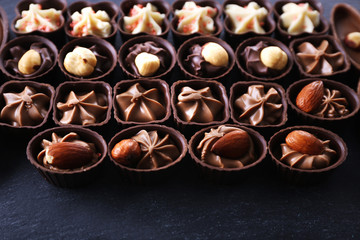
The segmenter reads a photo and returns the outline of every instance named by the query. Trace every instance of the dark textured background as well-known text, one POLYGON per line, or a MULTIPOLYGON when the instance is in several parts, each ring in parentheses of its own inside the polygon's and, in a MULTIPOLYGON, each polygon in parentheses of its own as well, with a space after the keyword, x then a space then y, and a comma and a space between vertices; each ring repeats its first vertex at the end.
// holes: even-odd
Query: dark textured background
MULTIPOLYGON (((20 140, 7 140, 7 135, 1 131, 0 158, 0 239, 221 239, 360 239, 360 168, 359 133, 354 124, 333 129, 348 143, 349 155, 345 163, 327 180, 318 184, 304 187, 290 185, 279 178, 271 168, 266 167, 243 182, 231 186, 215 185, 203 180, 192 167, 188 164, 172 178, 154 186, 142 186, 122 183, 110 163, 105 164, 102 175, 93 183, 80 189, 61 189, 48 184, 28 161, 25 155, 26 142, 19 135, 20 140)), ((14 8, 17 1, 11 0, 1 0, 0 5, 6 10, 10 22, 14 17, 14 8)), ((331 8, 337 1, 323 1, 325 17, 329 19, 331 8)), ((111 132, 104 133, 107 141, 119 129, 113 119, 108 129, 117 128, 111 132)), ((345 0, 347 2, 360 9, 360 0, 345 0)), ((354 72, 352 81, 348 84, 355 88, 355 80, 359 74, 354 72)), ((117 67, 116 76, 111 85, 122 78, 117 67)), ((120 46, 119 35, 116 48, 120 46)), ((174 75, 174 80, 178 73, 177 69, 174 75)))

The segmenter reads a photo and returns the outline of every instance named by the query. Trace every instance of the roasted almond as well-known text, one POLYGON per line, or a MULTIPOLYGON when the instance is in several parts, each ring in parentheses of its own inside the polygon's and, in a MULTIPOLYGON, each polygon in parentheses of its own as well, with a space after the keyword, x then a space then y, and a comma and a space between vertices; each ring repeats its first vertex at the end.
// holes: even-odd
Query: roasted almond
POLYGON ((111 155, 115 161, 127 166, 132 166, 137 164, 141 157, 141 150, 140 146, 137 141, 136 141, 132 139, 124 139, 117 143, 113 148, 111 152, 111 155))
POLYGON ((323 82, 321 81, 315 81, 307 85, 301 90, 297 96, 296 101, 296 106, 303 111, 307 113, 309 113, 317 109, 321 103, 323 95, 324 95, 324 89, 323 82))
POLYGON ((304 154, 315 155, 321 154, 324 150, 324 146, 320 140, 312 134, 308 132, 301 130, 295 130, 288 134, 285 140, 287 145, 293 150, 304 154))
POLYGON ((94 153, 91 148, 75 142, 58 142, 60 143, 55 143, 49 146, 46 152, 44 159, 44 164, 47 164, 57 168, 64 169, 72 169, 81 167, 85 165, 91 161, 94 157, 94 153))
POLYGON ((250 145, 250 138, 247 132, 239 129, 239 130, 234 131, 227 133, 222 137, 217 140, 214 144, 211 149, 212 152, 220 156, 227 158, 231 158, 233 159, 242 157, 243 155, 249 151, 250 145))

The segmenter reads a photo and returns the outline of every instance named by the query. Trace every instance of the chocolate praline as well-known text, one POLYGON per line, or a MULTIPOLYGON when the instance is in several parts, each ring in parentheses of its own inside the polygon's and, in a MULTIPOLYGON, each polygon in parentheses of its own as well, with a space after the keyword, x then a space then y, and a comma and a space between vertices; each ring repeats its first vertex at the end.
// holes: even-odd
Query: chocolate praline
POLYGON ((28 80, 37 79, 38 82, 42 80, 46 81, 50 81, 46 77, 54 67, 56 64, 58 55, 58 51, 55 45, 49 40, 45 38, 40 36, 31 35, 29 36, 24 36, 18 37, 12 40, 5 44, 0 54, 0 67, 1 71, 5 74, 8 79, 28 80), (41 65, 36 69, 34 73, 26 75, 21 73, 18 68, 18 63, 24 53, 28 51, 29 49, 33 49, 40 54, 41 61, 41 65))
POLYGON ((235 53, 236 59, 236 63, 242 74, 246 80, 251 81, 275 81, 280 80, 287 77, 290 73, 293 67, 294 62, 293 57, 290 50, 286 45, 279 41, 273 38, 267 37, 253 37, 242 42, 237 48, 235 53), (261 62, 260 56, 261 50, 268 46, 276 46, 286 53, 287 57, 287 63, 282 70, 274 70, 267 67, 261 62), (248 67, 249 66, 253 68, 251 71, 248 67), (249 57, 251 58, 251 62, 249 61, 249 57), (261 74, 260 76, 259 71, 261 74))
MULTIPOLYGON (((56 94, 54 99, 53 110, 53 118, 54 122, 58 125, 79 125, 85 127, 99 127, 107 124, 111 117, 112 97, 112 90, 111 86, 107 83, 100 81, 79 81, 75 82, 64 82, 59 85, 56 90, 56 94), (78 103, 81 107, 78 108, 79 111, 75 110, 73 111, 69 109, 77 107, 76 104, 70 102, 68 110, 73 112, 71 114, 67 114, 67 117, 63 120, 70 123, 65 123, 61 120, 64 116, 64 112, 58 108, 58 103, 64 103, 63 109, 65 107, 67 102, 66 99, 69 96, 70 92, 74 92, 77 96, 92 93, 90 92, 94 91, 94 96, 89 98, 87 101, 82 104, 81 102, 78 103), (82 110, 85 113, 83 117, 81 117, 82 110), (94 98, 98 99, 95 103, 94 98), (87 120, 89 123, 84 124, 87 120), (99 108, 103 110, 95 110, 99 108), (96 112, 101 113, 96 115, 96 112), (96 120, 93 122, 92 122, 94 118, 96 120)), ((78 101, 74 101, 75 103, 78 101)))
MULTIPOLYGON (((172 15, 175 16, 172 20, 170 25, 172 33, 173 33, 174 41, 176 45, 180 45, 185 41, 191 38, 198 36, 202 36, 205 35, 198 32, 197 32, 190 34, 180 33, 182 32, 177 31, 177 27, 179 19, 175 15, 175 11, 178 10, 182 9, 183 5, 190 0, 177 0, 173 2, 172 7, 172 15)), ((216 1, 210 0, 202 0, 198 1, 194 2, 199 6, 204 7, 208 6, 217 9, 217 12, 214 18, 213 17, 215 30, 211 35, 212 36, 218 37, 222 31, 223 27, 223 24, 220 18, 221 18, 222 12, 222 7, 220 3, 216 1)))
POLYGON ((140 4, 144 6, 148 3, 150 3, 156 7, 160 13, 166 14, 165 15, 165 17, 163 21, 161 26, 162 32, 160 35, 155 35, 166 39, 167 36, 170 29, 170 23, 168 19, 171 9, 170 5, 168 2, 161 0, 144 1, 142 0, 125 0, 120 3, 121 18, 120 16, 117 26, 120 32, 123 41, 127 41, 131 38, 143 35, 150 35, 150 34, 143 32, 138 33, 134 34, 128 32, 123 28, 124 22, 124 16, 128 16, 129 13, 131 8, 135 5, 140 4))
POLYGON ((110 141, 108 145, 108 155, 111 161, 116 167, 120 172, 121 176, 131 182, 145 184, 164 181, 164 179, 171 176, 171 175, 177 168, 182 159, 185 157, 187 150, 187 142, 184 136, 178 131, 172 128, 163 125, 151 124, 147 124, 130 127, 125 129, 116 134, 110 141), (140 130, 144 130, 148 132, 153 131, 157 131, 158 135, 162 138, 167 134, 169 134, 170 139, 173 143, 179 150, 179 156, 170 163, 164 166, 156 168, 148 169, 142 169, 126 166, 117 162, 112 156, 111 152, 115 145, 122 140, 131 138, 137 134, 140 130))
POLYGON ((176 55, 178 64, 187 79, 213 79, 217 80, 223 79, 230 73, 233 68, 235 64, 235 59, 234 52, 229 44, 222 40, 218 38, 207 36, 200 36, 189 39, 182 44, 179 48, 176 55), (222 66, 218 67, 214 66, 207 62, 201 54, 202 46, 211 42, 218 44, 227 51, 228 58, 228 62, 227 66, 222 66), (212 73, 212 75, 206 75, 206 73, 212 73), (194 52, 190 52, 191 49, 194 52))
MULTIPOLYGON (((232 85, 230 90, 229 105, 230 103, 231 118, 236 124, 243 125, 249 127, 255 127, 260 129, 272 127, 273 128, 284 126, 287 121, 287 103, 285 95, 285 91, 281 85, 275 83, 267 82, 263 82, 251 81, 249 82, 238 82, 232 85), (259 85, 264 86, 264 92, 267 93, 269 89, 274 88, 277 92, 281 98, 278 103, 282 105, 281 112, 280 116, 272 123, 265 123, 261 122, 255 126, 250 123, 247 118, 241 119, 239 117, 244 112, 240 108, 235 105, 236 100, 244 94, 248 93, 248 88, 254 85, 259 85)), ((260 102, 247 101, 247 103, 252 103, 256 105, 260 102)), ((264 118, 266 118, 266 111, 264 111, 264 118)), ((263 104, 260 105, 263 107, 263 104)))
MULTIPOLYGON (((310 77, 314 78, 329 77, 338 77, 346 73, 350 68, 350 63, 344 50, 338 41, 336 41, 334 37, 327 35, 321 36, 310 36, 293 40, 290 44, 289 47, 292 53, 295 62, 298 67, 301 76, 305 78, 310 78, 310 77), (333 53, 341 53, 342 57, 343 57, 343 61, 342 65, 338 66, 333 69, 332 73, 326 74, 322 74, 321 72, 317 72, 311 73, 312 72, 307 72, 305 64, 300 61, 298 54, 301 53, 299 47, 303 44, 308 43, 312 44, 315 48, 319 48, 324 41, 329 44, 323 56, 326 58, 325 54, 329 54, 331 57, 333 53)), ((312 53, 313 57, 310 59, 314 59, 314 61, 319 61, 322 55, 318 56, 316 53, 312 53)), ((335 62, 330 62, 331 67, 337 63, 335 62)), ((321 48, 318 52, 323 54, 321 48)), ((305 60, 309 61, 306 57, 305 60)))
POLYGON ((114 47, 108 42, 106 40, 95 37, 88 37, 84 38, 75 39, 69 42, 60 50, 58 60, 58 64, 61 70, 69 80, 97 80, 102 79, 108 77, 113 71, 116 66, 116 51, 114 47), (91 50, 94 54, 97 59, 97 63, 92 74, 85 77, 77 76, 68 72, 64 66, 64 60, 67 54, 72 51, 78 46, 87 48, 91 50))
POLYGON ((96 132, 86 128, 71 126, 66 126, 62 127, 57 127, 44 130, 33 137, 28 144, 26 151, 27 157, 30 162, 48 182, 57 186, 67 188, 78 187, 94 181, 99 172, 102 163, 106 156, 107 150, 107 145, 103 137, 96 132), (43 150, 42 145, 42 141, 45 139, 51 141, 53 132, 54 133, 62 137, 70 133, 71 131, 79 135, 80 140, 94 144, 99 157, 98 160, 94 163, 85 167, 73 169, 50 169, 42 165, 37 159, 38 154, 43 150))
POLYGON ((1 49, 3 45, 7 42, 8 36, 8 19, 6 13, 2 7, 0 7, 0 49, 1 49))
POLYGON ((340 3, 333 6, 331 13, 331 26, 332 32, 334 36, 341 44, 350 60, 355 67, 360 71, 360 50, 351 48, 344 42, 347 35, 352 32, 360 32, 360 25, 356 23, 360 22, 360 13, 353 7, 344 3, 340 3))
POLYGON ((136 52, 140 53, 143 51, 149 51, 153 54, 157 56, 157 53, 159 53, 160 63, 160 68, 151 76, 145 77, 148 79, 152 79, 161 78, 165 79, 169 77, 173 68, 174 68, 176 60, 175 59, 176 52, 175 49, 170 42, 160 37, 147 35, 143 35, 131 39, 125 42, 120 48, 118 54, 118 61, 121 68, 126 75, 131 78, 145 78, 138 73, 134 62, 131 61, 138 55, 133 54, 129 51, 133 47, 136 52), (143 44, 147 42, 153 42, 158 46, 155 48, 143 44), (163 64, 161 63, 161 59, 163 59, 163 64))
POLYGON ((280 0, 275 3, 273 7, 274 15, 276 22, 277 20, 276 27, 276 33, 278 34, 282 41, 287 42, 291 41, 292 39, 299 38, 311 35, 311 36, 318 35, 322 35, 327 33, 329 29, 329 24, 325 17, 323 15, 323 10, 322 3, 316 0, 295 0, 291 1, 285 0, 280 0), (282 26, 281 20, 280 19, 280 15, 283 13, 282 8, 286 3, 293 3, 297 4, 302 3, 309 3, 313 10, 314 9, 318 11, 320 15, 320 21, 319 25, 315 28, 313 33, 304 32, 296 35, 290 35, 282 26))
POLYGON ((71 15, 76 12, 76 11, 81 12, 82 9, 86 7, 92 7, 92 8, 95 12, 99 10, 103 10, 104 11, 109 15, 111 27, 111 32, 109 36, 105 37, 101 37, 93 35, 91 36, 95 37, 107 40, 107 41, 114 42, 115 40, 117 29, 116 23, 116 19, 119 13, 119 9, 117 5, 114 3, 109 1, 105 1, 94 3, 87 1, 77 1, 73 3, 67 8, 68 21, 67 19, 67 21, 64 28, 65 28, 65 32, 67 36, 70 40, 85 38, 72 35, 71 32, 71 21, 72 23, 71 15))
POLYGON ((327 175, 344 162, 347 156, 348 152, 347 147, 345 143, 339 136, 332 132, 323 128, 311 126, 293 126, 281 130, 273 135, 270 139, 268 143, 269 152, 273 162, 275 164, 278 171, 280 175, 288 181, 292 183, 299 184, 307 184, 312 183, 316 181, 322 180, 327 175), (295 130, 302 130, 308 132, 312 134, 316 137, 322 140, 330 140, 329 147, 336 151, 336 156, 332 160, 329 166, 324 168, 316 169, 303 169, 292 167, 280 161, 282 154, 281 148, 281 144, 285 142, 285 139, 288 134, 295 130))
MULTIPOLYGON (((0 93, 1 97, 0 102, 0 111, 6 106, 5 100, 3 96, 6 93, 11 93, 18 94, 24 91, 25 87, 29 87, 35 91, 39 94, 44 94, 49 98, 48 100, 47 109, 43 109, 42 111, 47 111, 43 118, 40 122, 36 122, 32 125, 16 125, 0 120, 0 126, 15 129, 13 128, 20 129, 28 129, 30 130, 37 129, 45 125, 48 119, 51 109, 53 102, 55 91, 53 87, 49 84, 41 83, 30 81, 18 81, 12 80, 3 84, 0 89, 0 93)), ((33 107, 37 107, 42 108, 42 106, 37 103, 33 102, 33 107)), ((27 118, 28 123, 34 120, 27 118)), ((14 114, 20 113, 14 109, 14 114)), ((20 106, 22 104, 19 104, 19 108, 20 106)))
POLYGON ((321 126, 332 126, 336 126, 340 122, 347 120, 357 114, 360 108, 360 101, 355 91, 346 85, 342 83, 328 79, 312 78, 307 79, 300 80, 291 84, 286 91, 286 98, 291 110, 304 121, 321 126), (296 99, 300 91, 307 85, 315 81, 322 81, 325 88, 332 90, 337 90, 341 92, 342 97, 346 98, 348 103, 347 107, 350 112, 344 116, 332 118, 316 116, 310 113, 307 113, 299 109, 296 105, 296 99))
POLYGON ((273 9, 271 3, 267 0, 225 0, 222 5, 224 17, 224 27, 227 41, 236 47, 242 41, 252 37, 259 36, 268 36, 272 34, 276 28, 276 24, 272 16, 273 9), (238 34, 231 30, 233 25, 229 16, 225 12, 226 6, 229 4, 235 4, 239 6, 243 7, 247 6, 250 2, 255 2, 261 7, 265 7, 268 13, 265 19, 264 26, 263 26, 265 33, 256 33, 253 31, 249 31, 244 33, 238 34))

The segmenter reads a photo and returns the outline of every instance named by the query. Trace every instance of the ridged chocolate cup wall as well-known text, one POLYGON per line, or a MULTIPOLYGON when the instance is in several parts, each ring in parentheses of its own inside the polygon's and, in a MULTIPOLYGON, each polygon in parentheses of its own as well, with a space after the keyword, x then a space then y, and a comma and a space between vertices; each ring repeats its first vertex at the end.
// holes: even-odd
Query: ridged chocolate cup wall
POLYGON ((9 33, 8 28, 8 19, 6 13, 2 7, 0 7, 0 50, 6 42, 7 42, 9 33))

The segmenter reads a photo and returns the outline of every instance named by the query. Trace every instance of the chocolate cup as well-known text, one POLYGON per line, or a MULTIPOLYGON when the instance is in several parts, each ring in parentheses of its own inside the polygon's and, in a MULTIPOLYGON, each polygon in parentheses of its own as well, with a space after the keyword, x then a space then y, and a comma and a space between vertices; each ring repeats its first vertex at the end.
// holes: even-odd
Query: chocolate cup
POLYGON ((171 9, 170 5, 168 2, 161 0, 152 0, 148 1, 138 0, 125 0, 120 3, 120 10, 122 14, 122 16, 119 20, 117 26, 118 28, 123 41, 126 41, 134 37, 146 35, 162 37, 162 38, 166 39, 169 31, 170 29, 170 23, 168 19, 171 9), (150 3, 155 6, 156 6, 160 13, 164 13, 165 17, 161 26, 163 32, 159 35, 152 35, 148 33, 144 32, 142 32, 135 34, 130 33, 126 31, 125 30, 123 26, 124 26, 124 17, 129 15, 130 10, 134 5, 141 4, 144 6, 148 3, 150 3))
MULTIPOLYGON (((173 37, 175 45, 177 46, 181 44, 185 41, 191 38, 199 36, 209 36, 198 32, 190 34, 185 34, 180 32, 175 29, 177 29, 178 21, 178 17, 175 16, 175 11, 177 10, 181 10, 183 6, 188 0, 177 0, 173 2, 172 7, 172 12, 173 18, 170 24, 170 27, 173 34, 173 37)), ((222 12, 222 7, 220 3, 216 1, 212 0, 200 0, 195 2, 197 5, 202 7, 209 6, 217 9, 217 13, 213 19, 214 21, 215 31, 210 36, 218 37, 221 33, 223 29, 223 24, 220 18, 221 18, 222 12)))
POLYGON ((260 130, 264 130, 264 132, 269 129, 277 129, 282 127, 286 124, 287 120, 287 103, 285 95, 285 89, 280 85, 275 83, 269 82, 265 82, 251 81, 249 82, 238 82, 232 85, 230 89, 230 96, 229 101, 231 116, 232 121, 237 124, 245 126, 260 130), (283 107, 282 114, 279 120, 273 124, 259 125, 254 126, 249 123, 239 121, 239 116, 243 113, 240 109, 235 106, 235 101, 244 94, 248 92, 248 88, 253 85, 263 85, 266 93, 270 88, 273 88, 277 91, 281 98, 281 103, 283 107))
POLYGON ((262 37, 258 36, 260 37, 256 37, 248 39, 242 42, 237 48, 235 54, 236 63, 242 75, 245 79, 247 81, 277 81, 281 80, 285 78, 289 75, 293 68, 294 62, 292 54, 290 50, 286 45, 279 41, 273 38, 269 37, 262 37), (273 46, 277 46, 283 50, 287 55, 288 57, 288 61, 286 66, 285 67, 278 76, 270 77, 263 77, 254 75, 249 73, 246 67, 246 64, 241 55, 247 46, 254 46, 261 41, 267 42, 269 43, 273 46))
POLYGON ((258 36, 270 36, 275 30, 276 24, 272 16, 273 7, 271 3, 267 0, 225 0, 222 6, 223 9, 224 19, 225 38, 235 49, 238 45, 238 44, 247 39, 258 36), (243 33, 236 33, 232 31, 232 23, 230 18, 225 12, 226 6, 229 4, 234 4, 238 5, 242 7, 247 6, 251 2, 256 2, 261 7, 265 7, 268 12, 268 14, 266 18, 264 27, 265 33, 257 33, 250 31, 243 33))
POLYGON ((292 115, 299 117, 297 121, 300 119, 305 122, 317 125, 324 126, 332 127, 337 125, 341 122, 345 122, 345 120, 348 120, 358 113, 360 106, 360 101, 358 96, 356 92, 345 84, 335 81, 327 79, 313 78, 309 78, 301 80, 295 82, 289 86, 286 92, 286 98, 291 110, 292 110, 292 115), (349 114, 341 117, 333 118, 329 118, 319 117, 303 111, 299 109, 296 105, 296 100, 297 96, 302 89, 307 85, 314 81, 323 81, 324 87, 326 88, 339 90, 341 92, 342 96, 346 98, 348 102, 348 108, 350 112, 349 114))
POLYGON ((322 35, 327 33, 329 29, 329 24, 326 19, 323 15, 323 8, 321 2, 320 2, 316 0, 296 0, 290 1, 284 0, 280 0, 275 3, 273 7, 274 15, 275 18, 277 22, 276 27, 276 32, 279 37, 283 42, 287 43, 291 41, 292 39, 305 37, 311 35, 311 36, 318 35, 322 35), (290 35, 281 25, 280 15, 283 13, 282 8, 286 3, 297 3, 295 4, 304 3, 309 3, 309 4, 313 9, 318 11, 320 14, 320 25, 315 28, 313 33, 308 33, 306 32, 295 35, 290 35))
POLYGON ((169 86, 164 80, 158 79, 135 79, 133 80, 123 80, 117 83, 114 88, 113 102, 114 116, 117 122, 125 128, 133 125, 146 124, 157 124, 166 122, 170 118, 171 114, 170 101, 170 93, 169 86), (117 95, 125 92, 132 86, 137 83, 138 83, 143 87, 148 90, 148 89, 155 88, 159 91, 160 97, 164 102, 163 103, 166 109, 166 114, 163 118, 148 122, 144 122, 128 121, 124 120, 121 115, 121 111, 116 100, 117 95))
POLYGON ((202 129, 194 134, 191 138, 189 142, 189 152, 197 167, 200 171, 203 177, 212 182, 219 183, 231 183, 235 184, 240 182, 239 179, 247 177, 257 170, 263 160, 266 156, 267 152, 267 145, 265 140, 263 136, 259 133, 253 129, 242 126, 234 125, 230 124, 226 124, 225 126, 234 127, 241 129, 247 132, 251 138, 254 144, 254 149, 257 156, 257 159, 253 162, 241 168, 222 168, 213 166, 208 164, 201 161, 200 155, 196 148, 200 142, 204 137, 205 132, 209 132, 211 128, 216 128, 221 125, 216 125, 212 126, 202 129))
MULTIPOLYGON (((338 77, 345 74, 346 72, 350 70, 351 64, 347 57, 345 50, 344 50, 339 42, 335 40, 335 38, 329 35, 324 35, 322 36, 310 36, 302 38, 296 39, 291 42, 289 47, 292 53, 295 63, 297 66, 299 70, 300 74, 302 78, 319 78, 338 77), (303 66, 298 60, 296 54, 297 53, 298 53, 297 49, 299 45, 305 42, 309 42, 315 46, 319 46, 323 40, 327 40, 332 47, 333 47, 335 51, 333 52, 341 52, 344 57, 344 64, 343 68, 333 72, 334 73, 326 75, 320 74, 314 74, 306 73, 303 66)), ((338 79, 341 80, 341 78, 338 79)))
POLYGON ((111 117, 112 97, 112 90, 111 86, 107 83, 100 81, 78 81, 76 82, 64 82, 59 85, 56 90, 53 107, 53 119, 56 124, 62 126, 72 126, 95 127, 100 127, 106 125, 109 121, 111 117), (66 99, 71 90, 77 93, 86 93, 93 90, 97 93, 104 94, 107 98, 107 106, 108 108, 105 114, 101 118, 98 122, 91 124, 87 125, 69 124, 64 124, 60 122, 60 120, 63 114, 57 107, 57 103, 62 102, 66 102, 66 99))
POLYGON ((166 126, 154 124, 145 124, 131 127, 124 129, 115 135, 110 141, 108 145, 108 155, 111 161, 116 167, 119 171, 121 177, 125 180, 132 182, 132 183, 145 184, 153 183, 162 181, 166 178, 170 177, 180 164, 182 159, 184 158, 187 152, 187 142, 184 136, 178 131, 172 128, 166 126), (171 139, 178 148, 180 153, 179 157, 171 163, 162 167, 154 169, 137 169, 128 167, 118 163, 111 157, 111 152, 116 143, 120 142, 121 140, 130 138, 136 135, 140 130, 144 130, 151 131, 155 130, 162 134, 169 134, 171 139))
POLYGON ((331 13, 331 17, 330 19, 332 32, 335 38, 340 42, 346 53, 355 68, 356 67, 360 71, 360 50, 356 50, 347 46, 344 42, 345 37, 352 32, 360 32, 360 25, 358 24, 360 21, 360 13, 353 7, 344 3, 340 3, 335 5, 332 9, 331 13))
POLYGON ((48 129, 41 132, 34 136, 30 141, 27 147, 26 151, 27 157, 30 162, 47 181, 52 184, 59 187, 70 188, 82 186, 89 183, 95 179, 96 175, 98 175, 101 165, 106 156, 107 150, 107 145, 103 137, 96 132, 86 128, 71 126, 65 126, 63 127, 57 127, 48 129), (97 150, 101 155, 96 163, 93 164, 82 169, 62 170, 53 170, 45 167, 37 161, 37 156, 42 150, 42 140, 44 139, 51 140, 52 133, 56 133, 60 136, 63 136, 71 132, 74 132, 78 134, 81 140, 92 143, 94 143, 97 150))
POLYGON ((2 7, 0 5, 0 49, 4 46, 8 39, 9 32, 8 29, 8 19, 6 13, 2 7))
POLYGON ((58 58, 58 64, 61 70, 64 74, 67 79, 72 80, 78 81, 83 80, 87 80, 92 81, 106 79, 110 77, 108 76, 112 73, 116 66, 116 51, 114 47, 110 43, 103 39, 95 37, 85 37, 81 38, 75 39, 69 42, 60 50, 58 58), (93 74, 86 77, 80 77, 72 74, 67 71, 64 66, 64 60, 67 53, 72 51, 78 46, 89 48, 94 45, 97 45, 101 47, 99 54, 106 57, 110 62, 106 68, 108 69, 103 69, 104 74, 97 76, 93 76, 93 74))
POLYGON ((224 41, 218 38, 209 36, 200 36, 189 39, 182 44, 179 48, 176 55, 177 61, 178 64, 185 77, 188 79, 199 79, 216 80, 220 80, 225 79, 225 78, 232 70, 235 64, 235 55, 233 50, 231 46, 224 41), (207 77, 201 76, 197 76, 189 72, 186 68, 183 63, 186 58, 188 55, 188 51, 190 47, 196 44, 203 45, 209 42, 214 42, 220 45, 227 51, 229 59, 228 68, 225 72, 217 76, 211 76, 207 77))
POLYGON ((44 117, 43 121, 39 124, 31 126, 14 126, 8 123, 0 121, 0 127, 5 128, 11 133, 28 134, 32 134, 36 132, 46 124, 51 111, 51 109, 54 99, 55 91, 52 86, 48 84, 31 81, 23 81, 11 80, 4 83, 0 88, 0 111, 6 106, 3 96, 4 93, 15 92, 19 93, 23 91, 26 86, 32 87, 38 92, 43 93, 49 97, 50 99, 47 113, 44 117))
POLYGON ((18 80, 35 80, 39 82, 42 81, 50 81, 46 77, 54 68, 57 62, 58 52, 57 48, 54 43, 47 39, 43 37, 34 35, 24 36, 18 37, 10 41, 4 45, 0 52, 0 68, 1 70, 9 80, 15 79, 18 80), (47 71, 33 76, 17 76, 9 72, 5 67, 5 61, 10 59, 10 48, 17 46, 21 46, 25 49, 29 49, 31 44, 36 42, 40 42, 46 45, 47 49, 53 54, 53 62, 47 71))
POLYGON ((332 132, 325 129, 319 127, 309 126, 294 126, 283 129, 276 133, 272 136, 268 143, 269 153, 276 168, 279 175, 289 182, 295 184, 308 184, 316 182, 322 180, 330 174, 336 168, 344 162, 348 154, 348 150, 346 145, 342 138, 332 132), (303 130, 313 134, 317 137, 322 140, 330 140, 330 148, 336 151, 336 157, 332 164, 326 168, 309 170, 291 167, 286 164, 281 162, 280 159, 282 155, 280 144, 285 143, 285 139, 288 134, 295 130, 303 130))
POLYGON ((168 63, 168 67, 166 71, 157 75, 146 77, 148 79, 168 79, 170 76, 173 68, 174 68, 176 61, 175 57, 176 53, 176 51, 172 44, 168 41, 160 37, 149 35, 144 35, 136 37, 135 37, 125 42, 120 48, 118 54, 118 60, 119 64, 125 75, 132 79, 143 78, 145 78, 143 76, 139 76, 131 72, 125 62, 126 57, 129 53, 129 48, 136 44, 141 43, 143 43, 147 41, 152 41, 158 44, 167 51, 168 51, 170 59, 172 60, 168 63))
POLYGON ((65 19, 64 15, 67 5, 66 0, 50 0, 52 1, 46 0, 22 0, 16 5, 15 10, 16 16, 10 25, 11 30, 18 36, 39 35, 49 39, 55 43, 59 46, 65 42, 64 35, 64 31, 65 19), (40 30, 36 30, 26 33, 18 31, 15 27, 15 24, 17 20, 21 19, 21 11, 28 10, 30 3, 41 4, 43 9, 56 8, 54 9, 59 10, 63 13, 60 17, 60 24, 59 28, 53 31, 49 32, 44 31, 40 30))
POLYGON ((171 105, 173 112, 175 122, 185 135, 190 137, 197 131, 205 127, 218 124, 219 125, 224 124, 228 121, 230 116, 229 109, 229 105, 225 87, 220 83, 213 80, 199 79, 197 80, 180 80, 174 83, 171 87, 171 105), (178 102, 178 96, 181 92, 181 89, 186 86, 190 87, 196 90, 201 89, 209 86, 215 99, 221 101, 224 105, 223 109, 221 113, 215 121, 207 122, 208 123, 194 122, 192 121, 188 122, 182 119, 181 115, 178 111, 176 105, 178 102))
POLYGON ((114 3, 109 1, 104 1, 96 3, 92 3, 88 1, 76 1, 69 6, 67 10, 68 15, 68 19, 65 25, 64 29, 67 36, 70 40, 85 38, 82 36, 75 36, 70 33, 71 29, 70 25, 72 21, 71 16, 75 11, 81 12, 82 9, 86 7, 92 7, 92 8, 95 12, 99 10, 103 10, 109 15, 112 28, 111 34, 107 37, 102 37, 94 35, 90 35, 93 37, 104 39, 110 42, 114 42, 116 37, 117 29, 116 19, 119 14, 119 10, 118 6, 114 3))

